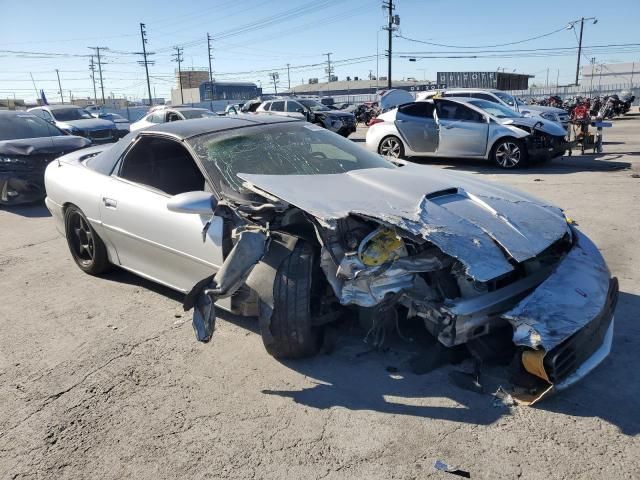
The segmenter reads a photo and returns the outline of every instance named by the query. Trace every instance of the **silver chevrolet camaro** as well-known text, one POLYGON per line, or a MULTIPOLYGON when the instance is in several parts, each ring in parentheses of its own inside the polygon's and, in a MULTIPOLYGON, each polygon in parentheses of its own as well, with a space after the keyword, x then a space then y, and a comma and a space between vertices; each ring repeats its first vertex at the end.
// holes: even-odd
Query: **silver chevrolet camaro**
POLYGON ((341 320, 345 311, 365 312, 370 333, 400 314, 421 323, 444 346, 491 344, 484 341, 499 331, 509 330, 508 342, 521 377, 527 378, 527 392, 543 392, 571 385, 603 360, 611 344, 617 285, 595 245, 566 219, 561 210, 517 191, 464 174, 423 166, 394 164, 333 133, 309 123, 281 117, 257 115, 180 121, 133 132, 113 146, 94 147, 71 153, 50 164, 46 171, 46 203, 61 233, 66 236, 71 255, 81 270, 98 276, 114 265, 185 293, 185 309, 194 309, 193 323, 197 340, 208 341, 214 332, 216 307, 258 318, 265 348, 277 358, 298 358, 317 353, 327 324, 341 320))

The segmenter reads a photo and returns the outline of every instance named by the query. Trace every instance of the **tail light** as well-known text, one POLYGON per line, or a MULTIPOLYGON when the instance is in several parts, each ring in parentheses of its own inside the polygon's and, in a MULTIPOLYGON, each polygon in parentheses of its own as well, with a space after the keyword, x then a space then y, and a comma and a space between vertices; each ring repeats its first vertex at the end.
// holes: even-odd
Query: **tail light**
POLYGON ((367 124, 368 126, 372 126, 379 123, 384 123, 384 120, 383 120, 379 118, 372 118, 367 124))

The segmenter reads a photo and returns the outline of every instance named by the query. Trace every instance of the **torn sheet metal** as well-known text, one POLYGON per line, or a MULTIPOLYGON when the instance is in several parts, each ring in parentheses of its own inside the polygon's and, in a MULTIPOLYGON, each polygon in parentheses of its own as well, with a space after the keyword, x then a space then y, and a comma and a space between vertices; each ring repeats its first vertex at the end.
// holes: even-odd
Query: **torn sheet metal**
POLYGON ((245 181, 313 215, 326 227, 332 228, 336 220, 354 214, 379 220, 403 229, 436 245, 444 252, 460 260, 470 276, 479 281, 487 281, 514 270, 503 250, 516 260, 521 261, 534 257, 567 232, 567 225, 561 210, 508 188, 479 181, 468 175, 417 165, 409 165, 395 169, 365 169, 330 175, 290 175, 286 176, 238 174, 245 181))
POLYGON ((514 327, 514 344, 537 349, 541 348, 548 352, 594 319, 605 308, 610 282, 610 273, 602 256, 594 244, 577 229, 572 229, 576 239, 576 243, 552 274, 528 296, 512 309, 503 315, 514 327))
POLYGON ((422 254, 414 256, 400 258, 392 262, 383 265, 371 267, 364 264, 355 253, 345 255, 337 268, 327 250, 323 247, 320 263, 336 296, 342 305, 354 304, 363 307, 372 307, 382 302, 388 295, 405 291, 411 291, 421 298, 427 300, 432 293, 425 283, 416 273, 437 270, 444 268, 443 260, 431 254, 422 254))

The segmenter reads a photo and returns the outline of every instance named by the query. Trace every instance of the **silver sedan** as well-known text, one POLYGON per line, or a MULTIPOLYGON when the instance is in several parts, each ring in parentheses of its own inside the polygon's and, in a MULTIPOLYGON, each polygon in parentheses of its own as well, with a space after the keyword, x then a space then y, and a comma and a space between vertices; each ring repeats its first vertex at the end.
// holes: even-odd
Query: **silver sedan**
POLYGON ((495 103, 479 99, 445 98, 404 104, 380 115, 371 122, 366 137, 367 148, 383 155, 399 158, 407 156, 444 157, 490 159, 501 168, 513 168, 525 165, 529 162, 549 160, 564 154, 566 132, 559 124, 538 118, 528 117, 495 103))

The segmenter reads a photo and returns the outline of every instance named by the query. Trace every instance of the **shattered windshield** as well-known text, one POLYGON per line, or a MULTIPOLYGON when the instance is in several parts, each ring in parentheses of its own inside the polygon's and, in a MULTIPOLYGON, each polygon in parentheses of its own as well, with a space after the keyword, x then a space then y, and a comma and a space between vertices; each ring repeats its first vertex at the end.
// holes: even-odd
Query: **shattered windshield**
POLYGON ((319 102, 312 100, 299 100, 299 102, 309 109, 314 112, 321 111, 329 111, 330 109, 325 105, 319 102))
POLYGON ((212 179, 219 183, 218 187, 223 191, 229 188, 237 192, 246 191, 242 186, 243 180, 238 177, 238 173, 277 175, 302 175, 337 174, 359 169, 380 168, 397 168, 375 153, 368 152, 351 141, 317 126, 301 122, 288 122, 283 124, 262 125, 237 129, 225 132, 207 134, 193 138, 190 142, 212 179))
POLYGON ((498 118, 521 118, 523 115, 511 109, 500 104, 480 99, 476 100, 469 100, 469 103, 480 108, 486 112, 498 118))
POLYGON ((80 108, 64 108, 62 109, 56 109, 51 111, 55 119, 59 121, 68 121, 88 119, 94 118, 86 111, 80 108))

